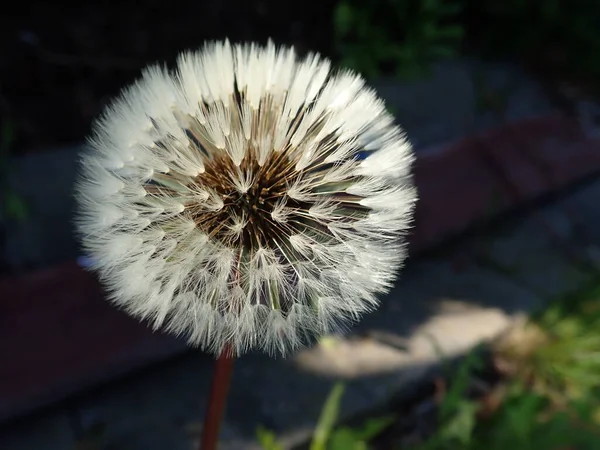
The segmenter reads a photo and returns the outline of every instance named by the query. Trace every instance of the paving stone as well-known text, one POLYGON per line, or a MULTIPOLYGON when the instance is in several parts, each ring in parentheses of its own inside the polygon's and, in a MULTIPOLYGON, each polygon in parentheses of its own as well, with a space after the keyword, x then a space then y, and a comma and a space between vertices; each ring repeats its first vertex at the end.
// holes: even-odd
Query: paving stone
POLYGON ((73 187, 77 165, 77 147, 69 147, 59 150, 28 154, 11 160, 9 179, 9 186, 27 205, 30 214, 23 220, 12 222, 7 230, 6 247, 0 256, 11 268, 19 270, 29 270, 69 259, 74 259, 77 255, 77 247, 73 234, 73 214, 74 208, 73 187))
POLYGON ((430 74, 418 80, 404 82, 393 79, 374 80, 373 85, 378 92, 385 100, 399 123, 406 131, 414 146, 418 148, 440 142, 447 142, 461 137, 468 133, 475 118, 476 110, 476 102, 474 88, 470 73, 463 63, 459 61, 453 61, 436 64, 432 66, 430 74))
POLYGON ((71 450, 75 449, 75 443, 68 416, 61 410, 54 410, 37 417, 6 426, 0 428, 0 449, 5 450, 71 450))
POLYGON ((74 263, 55 266, 17 278, 5 277, 0 279, 0 354, 6 363, 0 365, 0 420, 5 420, 57 401, 109 379, 127 374, 131 370, 157 362, 187 350, 183 342, 159 332, 153 333, 150 328, 115 308, 106 300, 97 280, 91 273, 84 271, 74 263))
POLYGON ((581 177, 600 172, 600 139, 591 135, 589 131, 584 130, 576 119, 560 114, 543 115, 543 120, 529 119, 502 127, 502 132, 488 132, 494 134, 494 138, 481 139, 477 142, 480 155, 488 160, 488 165, 492 165, 506 186, 511 192, 516 201, 533 198, 546 192, 555 191, 581 177))
POLYGON ((432 66, 430 74, 414 81, 401 81, 393 79, 374 80, 373 85, 385 100, 417 149, 441 142, 449 142, 476 131, 481 131, 507 123, 546 114, 556 110, 538 81, 516 65, 503 62, 486 62, 465 58, 437 63, 432 66))
MULTIPOLYGON (((305 438, 318 417, 324 401, 335 379, 346 379, 348 384, 342 410, 346 416, 357 413, 382 401, 393 391, 412 380, 438 360, 437 350, 431 339, 437 341, 444 354, 452 356, 467 350, 475 343, 493 337, 504 329, 518 313, 539 306, 541 299, 494 272, 474 266, 457 272, 451 259, 439 259, 414 264, 406 271, 402 281, 383 301, 381 309, 365 318, 348 337, 328 345, 323 344, 307 350, 288 360, 273 359, 260 355, 248 355, 239 360, 236 365, 223 436, 224 442, 237 442, 238 448, 250 448, 257 425, 262 425, 275 431, 289 443, 305 438), (394 338, 401 342, 398 346, 393 343, 394 338)), ((92 395, 80 403, 81 410, 100 415, 108 426, 107 442, 117 446, 126 441, 128 449, 160 448, 149 446, 151 442, 169 443, 171 449, 184 449, 190 442, 184 431, 186 424, 198 423, 203 414, 210 377, 210 361, 206 356, 193 355, 92 395)))
POLYGON ((600 182, 594 182, 576 192, 564 200, 558 201, 562 208, 568 208, 568 213, 570 221, 571 238, 577 246, 587 252, 588 257, 594 262, 597 269, 600 270, 600 210, 599 206, 600 202, 600 182))
MULTIPOLYGON (((78 408, 82 414, 94 416, 106 424, 105 446, 110 449, 144 450, 149 449, 190 449, 193 436, 189 432, 201 428, 202 418, 206 405, 212 361, 207 355, 193 354, 164 366, 98 391, 81 400, 78 408)), ((323 400, 332 386, 332 380, 297 371, 291 361, 276 360, 260 355, 248 355, 237 361, 230 393, 230 400, 221 435, 222 441, 233 447, 233 442, 252 442, 257 426, 261 425, 277 431, 286 429, 293 425, 308 428, 313 425, 312 418, 318 417, 323 400)), ((344 400, 344 409, 357 410, 366 402, 366 393, 359 389, 349 389, 349 393, 344 400)))
POLYGON ((416 209, 414 230, 410 237, 412 251, 430 247, 465 229, 476 222, 498 215, 550 192, 555 192, 584 177, 600 173, 600 140, 588 138, 575 121, 562 115, 552 114, 505 125, 472 135, 449 146, 434 146, 419 153, 414 170, 415 179, 420 199, 416 209))
POLYGON ((480 238, 478 257, 481 263, 506 274, 544 297, 557 297, 567 292, 573 291, 586 282, 594 275, 593 256, 600 243, 600 236, 597 225, 600 220, 597 207, 600 196, 600 182, 596 182, 584 189, 554 204, 538 210, 524 218, 513 220, 495 234, 480 238))
MULTIPOLYGON (((82 416, 92 417, 106 426, 102 440, 104 448, 112 450, 146 450, 159 449, 186 450, 192 448, 192 436, 187 433, 186 427, 202 415, 211 367, 211 359, 206 355, 195 353, 170 362, 167 366, 160 366, 112 385, 107 386, 87 395, 78 402, 77 409, 82 416)), ((232 432, 225 427, 224 437, 232 432)))
POLYGON ((539 81, 517 65, 506 62, 486 62, 473 59, 462 59, 463 65, 469 73, 474 86, 475 94, 478 107, 473 129, 478 130, 483 130, 505 122, 513 122, 547 113, 554 110, 554 106, 544 91, 539 81))

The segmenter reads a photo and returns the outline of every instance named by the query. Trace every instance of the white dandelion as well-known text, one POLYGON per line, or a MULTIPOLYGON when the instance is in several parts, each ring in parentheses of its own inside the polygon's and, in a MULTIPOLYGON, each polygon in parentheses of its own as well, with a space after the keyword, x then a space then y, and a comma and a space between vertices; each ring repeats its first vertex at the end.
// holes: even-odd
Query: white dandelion
POLYGON ((389 290, 405 257, 404 236, 411 222, 416 193, 411 181, 412 149, 382 102, 357 73, 331 70, 329 61, 313 54, 302 59, 290 48, 222 43, 207 44, 201 51, 180 55, 174 71, 152 66, 108 108, 97 122, 82 161, 78 189, 77 227, 82 243, 113 302, 134 316, 188 339, 188 343, 219 355, 227 344, 236 356, 251 349, 284 354, 313 337, 338 330, 378 306, 377 296, 389 290))

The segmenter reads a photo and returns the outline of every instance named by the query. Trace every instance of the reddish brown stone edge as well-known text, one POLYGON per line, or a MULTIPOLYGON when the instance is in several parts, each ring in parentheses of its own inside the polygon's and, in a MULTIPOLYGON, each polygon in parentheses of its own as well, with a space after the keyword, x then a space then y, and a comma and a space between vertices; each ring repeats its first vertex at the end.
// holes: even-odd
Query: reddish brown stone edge
MULTIPOLYGON (((96 278, 70 262, 19 277, 0 279, 0 421, 16 417, 132 371, 187 351, 182 341, 152 331, 111 306, 105 300, 96 278)), ((415 166, 415 181, 420 193, 414 229, 410 239, 411 253, 420 252, 467 228, 472 223, 485 217, 493 216, 600 170, 600 140, 587 137, 575 121, 558 114, 527 120, 493 129, 449 145, 427 150, 419 154, 415 166)))

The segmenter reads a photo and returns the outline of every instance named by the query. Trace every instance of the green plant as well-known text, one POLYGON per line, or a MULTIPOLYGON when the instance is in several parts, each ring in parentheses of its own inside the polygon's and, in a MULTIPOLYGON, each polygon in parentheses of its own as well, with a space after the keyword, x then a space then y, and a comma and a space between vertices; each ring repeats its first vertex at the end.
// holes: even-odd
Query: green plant
MULTIPOLYGON (((470 443, 475 429, 478 406, 476 402, 465 397, 466 391, 470 383, 472 371, 480 368, 483 362, 478 351, 472 351, 459 366, 451 380, 448 390, 445 394, 438 410, 438 428, 436 433, 417 448, 421 450, 437 450, 462 448, 470 443)), ((449 366, 445 366, 447 371, 449 366)))
POLYGON ((501 408, 473 442, 471 448, 476 449, 503 450, 508 448, 521 449, 557 449, 575 448, 580 450, 597 448, 599 435, 591 419, 591 410, 585 405, 572 402, 564 409, 560 410, 553 409, 547 396, 532 391, 517 383, 512 388, 510 393, 504 400, 501 408))
POLYGON ((283 446, 277 441, 276 435, 272 431, 268 430, 261 426, 257 429, 256 433, 258 441, 261 446, 264 450, 284 450, 283 446))
POLYGON ((499 408, 486 420, 478 418, 479 405, 477 401, 465 397, 464 393, 473 369, 480 363, 473 355, 469 356, 452 377, 449 389, 439 407, 437 432, 414 450, 464 450, 545 449, 556 450, 573 449, 584 450, 597 448, 600 440, 600 379, 600 286, 597 282, 590 287, 585 287, 578 292, 562 297, 533 318, 529 326, 513 340, 497 349, 498 354, 510 359, 518 368, 514 379, 509 383, 499 408))
POLYGON ((392 73, 401 78, 414 78, 426 72, 431 61, 456 56, 463 34, 463 28, 454 22, 461 10, 461 2, 449 0, 379 0, 368 2, 353 0, 340 0, 334 11, 334 32, 335 48, 341 60, 341 64, 358 71, 369 77, 374 77, 384 73, 392 73))
MULTIPOLYGON (((368 441, 380 433, 394 422, 395 418, 391 416, 370 419, 366 421, 359 427, 353 427, 343 426, 334 428, 339 418, 339 412, 344 390, 344 383, 338 382, 333 387, 324 405, 310 444, 310 450, 368 450, 368 441)), ((283 450, 283 446, 277 442, 275 434, 261 427, 257 431, 257 438, 263 450, 283 450)))
POLYGON ((550 0, 543 1, 521 0, 509 0, 501 2, 484 2, 477 0, 467 1, 466 9, 473 22, 470 32, 483 53, 493 57, 503 56, 518 57, 539 62, 547 68, 548 64, 563 72, 569 72, 579 75, 587 75, 596 78, 600 73, 600 60, 596 57, 600 51, 600 3, 592 1, 550 0))
POLYGON ((498 347, 499 354, 515 363, 520 377, 530 383, 533 388, 550 396, 556 401, 564 401, 583 396, 594 396, 594 392, 600 391, 600 315, 600 286, 597 280, 592 280, 591 286, 585 286, 577 292, 566 295, 554 302, 543 311, 533 317, 519 341, 507 343, 498 347))
MULTIPOLYGON (((438 429, 435 434, 412 450, 535 450, 539 449, 562 450, 569 448, 581 450, 591 450, 597 448, 600 433, 594 421, 595 410, 588 401, 573 401, 561 409, 553 409, 548 396, 526 389, 522 383, 515 382, 510 387, 499 409, 487 420, 478 419, 479 404, 461 395, 447 395, 440 406, 438 429)), ((465 373, 456 376, 450 390, 457 394, 461 391, 456 386, 463 386, 465 373)))

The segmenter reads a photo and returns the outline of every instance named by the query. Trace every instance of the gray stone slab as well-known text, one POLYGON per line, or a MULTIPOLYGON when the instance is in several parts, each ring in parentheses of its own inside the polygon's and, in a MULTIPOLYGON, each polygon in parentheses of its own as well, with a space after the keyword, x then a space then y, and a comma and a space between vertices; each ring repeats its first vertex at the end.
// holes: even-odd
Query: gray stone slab
MULTIPOLYGON (((600 182, 597 182, 552 205, 538 210, 524 218, 513 220, 495 234, 479 238, 476 255, 479 263, 502 273, 546 298, 555 298, 572 291, 584 284, 594 275, 594 258, 598 253, 600 242, 598 204, 600 197, 600 182)), ((596 257, 596 265, 600 262, 596 257)))
POLYGON ((393 79, 374 80, 372 84, 386 101, 400 124, 406 131, 417 151, 434 144, 454 141, 474 132, 491 128, 499 125, 549 113, 556 109, 539 82, 516 65, 502 62, 492 63, 464 58, 433 64, 429 75, 415 81, 401 81, 393 79))
MULTIPOLYGON (((488 270, 473 267, 457 272, 451 259, 445 258, 413 264, 393 292, 384 299, 381 309, 369 316, 345 338, 332 338, 287 360, 273 359, 260 355, 248 355, 237 361, 222 438, 229 448, 252 448, 256 427, 261 425, 276 431, 288 445, 306 438, 318 417, 325 399, 336 379, 345 379, 348 384, 342 410, 345 415, 352 415, 385 400, 390 393, 414 379, 439 360, 435 341, 447 357, 454 356, 469 349, 476 343, 493 337, 507 327, 513 317, 538 305, 541 300, 504 277, 488 270)), ((210 377, 211 360, 205 355, 195 354, 93 394, 78 404, 83 415, 99 417, 107 425, 106 444, 109 449, 188 449, 193 444, 186 429, 199 427, 204 409, 210 377)))
POLYGON ((559 204, 563 209, 568 208, 568 212, 570 220, 570 232, 571 240, 577 248, 582 249, 598 270, 600 269, 600 182, 594 182, 565 199, 560 201, 559 204))
MULTIPOLYGON (((212 360, 206 355, 194 353, 164 366, 98 391, 79 402, 79 411, 85 417, 93 417, 106 425, 106 433, 103 441, 104 448, 113 450, 192 449, 196 432, 201 429, 202 417, 206 406, 212 360)), ((289 418, 318 417, 323 400, 331 388, 333 380, 299 372, 293 365, 291 360, 276 360, 260 355, 248 355, 236 362, 227 415, 221 435, 225 448, 245 448, 252 442, 257 426, 261 425, 277 431, 283 431, 289 428, 289 418)), ((367 400, 367 393, 359 388, 352 389, 352 384, 344 401, 344 408, 358 410, 367 400)), ((297 424, 307 430, 313 423, 306 420, 297 424)))
POLYGON ((476 102, 474 85, 467 67, 459 61, 434 64, 431 69, 431 73, 419 80, 404 82, 393 79, 384 79, 372 81, 372 85, 386 101, 390 109, 396 117, 398 123, 406 130, 408 137, 416 148, 439 142, 446 142, 463 136, 468 133, 475 118, 476 110, 476 102))
MULTIPOLYGON (((202 415, 211 367, 209 356, 195 353, 172 362, 101 389, 80 400, 78 408, 81 416, 100 422, 107 428, 102 440, 103 448, 115 450, 122 449, 170 449, 174 450, 191 448, 191 438, 186 432, 186 426, 202 415)), ((233 434, 227 423, 224 428, 224 438, 233 434)))
POLYGON ((473 126, 473 130, 483 130, 497 125, 504 122, 513 122, 551 112, 556 108, 544 90, 540 82, 530 75, 522 68, 514 64, 506 62, 487 62, 470 59, 465 59, 461 62, 469 73, 474 86, 477 108, 473 126))
POLYGON ((11 424, 6 427, 0 428, 0 450, 70 450, 75 449, 75 441, 68 417, 62 410, 56 410, 44 414, 43 416, 29 419, 18 424, 11 424))
POLYGON ((21 221, 11 221, 8 225, 6 247, 0 257, 15 269, 29 269, 77 257, 77 246, 73 237, 73 212, 74 208, 73 189, 77 165, 77 147, 58 150, 29 154, 12 160, 10 165, 9 184, 14 193, 24 201, 29 211, 27 217, 21 221))

